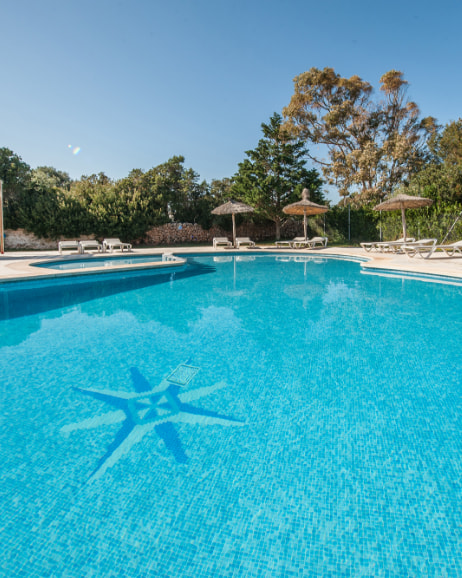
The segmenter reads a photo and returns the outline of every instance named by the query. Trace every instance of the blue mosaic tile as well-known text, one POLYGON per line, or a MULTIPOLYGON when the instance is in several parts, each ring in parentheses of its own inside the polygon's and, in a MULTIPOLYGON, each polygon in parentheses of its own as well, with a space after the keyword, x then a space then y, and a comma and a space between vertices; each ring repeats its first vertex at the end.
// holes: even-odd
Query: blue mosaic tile
POLYGON ((352 577, 462 577, 462 399, 461 376, 462 294, 461 287, 359 274, 359 264, 342 261, 280 261, 263 256, 251 261, 214 262, 210 257, 198 257, 173 281, 146 283, 143 277, 119 288, 113 278, 110 291, 96 283, 90 299, 86 291, 62 307, 56 293, 35 312, 22 315, 16 307, 5 312, 0 327, 1 438, 0 450, 2 521, 0 572, 4 576, 123 577, 262 577, 339 576, 352 577))

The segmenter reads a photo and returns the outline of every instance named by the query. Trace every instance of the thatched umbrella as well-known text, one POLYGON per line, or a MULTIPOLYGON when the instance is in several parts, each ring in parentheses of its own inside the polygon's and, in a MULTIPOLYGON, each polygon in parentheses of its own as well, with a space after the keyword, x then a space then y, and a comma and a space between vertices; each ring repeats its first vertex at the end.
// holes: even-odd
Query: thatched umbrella
POLYGON ((233 234, 233 246, 236 247, 236 235, 235 214, 240 213, 244 213, 253 212, 254 208, 241 202, 231 200, 226 203, 212 210, 212 214, 219 215, 232 214, 233 234))
POLYGON ((431 199, 407 195, 405 194, 399 194, 374 207, 374 210, 401 210, 403 230, 403 239, 407 240, 406 226, 405 209, 410 208, 418 208, 426 206, 430 206, 433 202, 431 199))
POLYGON ((304 215, 304 233, 305 241, 307 238, 307 215, 311 215, 324 213, 328 211, 328 207, 314 203, 309 200, 309 190, 305 188, 302 192, 302 200, 288 205, 283 208, 283 213, 291 215, 304 215))

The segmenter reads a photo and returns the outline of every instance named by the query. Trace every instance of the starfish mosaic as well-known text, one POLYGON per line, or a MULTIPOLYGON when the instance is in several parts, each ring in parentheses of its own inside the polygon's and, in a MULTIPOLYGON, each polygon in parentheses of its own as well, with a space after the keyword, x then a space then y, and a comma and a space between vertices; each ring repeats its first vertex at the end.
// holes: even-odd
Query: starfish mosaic
POLYGON ((135 392, 129 392, 75 387, 77 391, 113 406, 115 410, 100 416, 65 426, 61 429, 63 433, 121 423, 121 428, 94 470, 90 477, 94 479, 101 477, 105 472, 129 452, 131 448, 153 430, 161 437, 178 463, 185 463, 188 459, 174 425, 176 422, 205 425, 242 426, 244 422, 207 410, 190 405, 194 401, 227 386, 225 382, 220 382, 214 385, 182 392, 181 388, 189 383, 199 370, 187 364, 181 364, 154 389, 136 368, 130 368, 135 392))

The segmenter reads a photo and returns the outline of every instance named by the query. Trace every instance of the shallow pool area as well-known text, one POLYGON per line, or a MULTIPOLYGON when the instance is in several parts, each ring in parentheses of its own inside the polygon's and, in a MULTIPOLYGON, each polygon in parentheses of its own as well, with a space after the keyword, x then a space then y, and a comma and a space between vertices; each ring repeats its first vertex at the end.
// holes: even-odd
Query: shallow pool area
POLYGON ((362 273, 359 263, 324 256, 244 254, 189 255, 186 266, 175 270, 99 275, 90 278, 10 283, 0 286, 1 480, 3 513, 0 567, 5 575, 44 576, 216 577, 363 576, 462 576, 462 418, 462 286, 455 284, 431 283, 408 276, 362 273))
POLYGON ((41 268, 65 271, 80 269, 88 269, 106 267, 112 267, 126 265, 132 265, 158 263, 162 261, 162 255, 145 255, 119 256, 98 255, 85 258, 73 258, 64 260, 59 258, 52 261, 38 262, 34 263, 33 266, 41 268))

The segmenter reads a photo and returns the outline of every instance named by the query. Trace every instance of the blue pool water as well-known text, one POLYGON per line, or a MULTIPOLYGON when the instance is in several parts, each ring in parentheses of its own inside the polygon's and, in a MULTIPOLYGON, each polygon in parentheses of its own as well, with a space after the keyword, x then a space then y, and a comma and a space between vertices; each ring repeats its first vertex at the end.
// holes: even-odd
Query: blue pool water
POLYGON ((49 261, 42 263, 37 263, 33 265, 37 267, 61 270, 88 269, 102 267, 111 267, 119 265, 129 265, 158 262, 162 260, 162 255, 136 255, 138 256, 122 257, 114 256, 92 257, 81 259, 76 259, 61 261, 49 261))
POLYGON ((462 576, 462 383, 462 286, 360 273, 360 264, 334 259, 250 255, 194 256, 182 270, 103 276, 73 282, 9 284, 0 288, 0 371, 2 419, 0 423, 1 515, 0 569, 2 575, 36 577, 271 577, 352 576, 382 577, 462 576))

